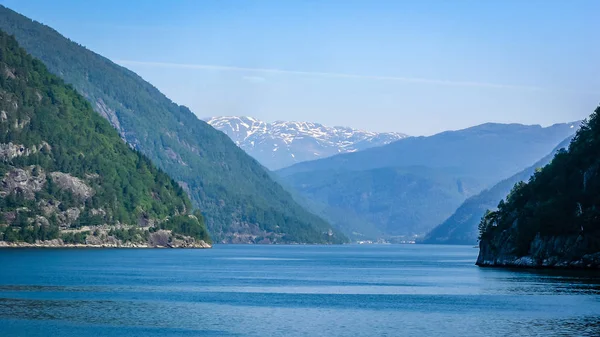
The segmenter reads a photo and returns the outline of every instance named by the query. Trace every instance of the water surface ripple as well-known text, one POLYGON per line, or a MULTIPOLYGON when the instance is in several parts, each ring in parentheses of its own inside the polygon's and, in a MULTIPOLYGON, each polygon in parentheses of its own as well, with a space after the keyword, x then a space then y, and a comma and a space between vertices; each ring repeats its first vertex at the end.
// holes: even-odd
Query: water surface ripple
POLYGON ((482 269, 473 265, 478 250, 471 247, 418 245, 270 246, 218 245, 209 250, 61 249, 0 249, 0 336, 369 336, 600 336, 600 275, 588 272, 482 269))

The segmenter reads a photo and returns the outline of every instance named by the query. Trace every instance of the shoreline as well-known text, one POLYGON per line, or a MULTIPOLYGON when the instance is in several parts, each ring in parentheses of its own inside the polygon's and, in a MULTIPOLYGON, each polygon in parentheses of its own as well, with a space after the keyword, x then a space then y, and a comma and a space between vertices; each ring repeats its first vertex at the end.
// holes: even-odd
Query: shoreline
POLYGON ((79 248, 91 248, 98 249, 109 248, 113 249, 116 248, 139 249, 209 249, 213 246, 203 241, 202 241, 192 245, 183 245, 179 246, 169 245, 165 246, 129 243, 121 244, 102 244, 98 245, 90 244, 71 244, 41 243, 13 242, 0 241, 0 249, 6 248, 7 249, 32 248, 40 248, 44 249, 53 248, 68 248, 72 249, 79 248))
POLYGON ((526 270, 535 270, 540 271, 542 270, 549 271, 553 270, 592 271, 600 272, 600 266, 596 265, 579 265, 575 264, 561 265, 549 265, 537 264, 533 265, 517 264, 491 264, 487 263, 483 264, 475 263, 476 266, 480 268, 491 269, 503 269, 526 270))

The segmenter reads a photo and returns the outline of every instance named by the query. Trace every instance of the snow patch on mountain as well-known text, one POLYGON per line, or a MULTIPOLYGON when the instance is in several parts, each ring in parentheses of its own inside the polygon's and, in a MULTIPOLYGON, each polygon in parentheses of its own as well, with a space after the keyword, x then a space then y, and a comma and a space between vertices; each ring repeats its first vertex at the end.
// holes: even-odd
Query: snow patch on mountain
POLYGON ((289 166, 299 162, 323 158, 342 153, 354 152, 372 147, 384 145, 397 140, 408 137, 406 134, 392 132, 388 133, 379 133, 338 126, 330 127, 318 123, 289 121, 277 121, 269 123, 249 117, 228 116, 230 117, 214 117, 206 120, 210 125, 226 134, 240 147, 269 169, 274 170, 289 166))

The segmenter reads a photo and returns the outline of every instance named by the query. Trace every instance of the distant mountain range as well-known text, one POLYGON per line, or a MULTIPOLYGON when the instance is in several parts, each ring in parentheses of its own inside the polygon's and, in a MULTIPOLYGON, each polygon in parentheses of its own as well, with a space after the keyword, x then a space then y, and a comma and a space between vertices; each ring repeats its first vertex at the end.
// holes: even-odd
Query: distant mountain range
POLYGON ((561 149, 568 148, 569 144, 573 137, 570 136, 556 147, 552 152, 534 164, 509 178, 501 181, 489 189, 487 189, 476 195, 469 198, 447 219, 441 224, 428 233, 422 241, 422 243, 435 244, 465 244, 472 245, 477 243, 478 231, 478 225, 486 210, 495 210, 500 200, 504 199, 516 183, 523 181, 527 182, 532 175, 539 169, 551 162, 557 152, 561 149))
POLYGON ((301 163, 276 171, 282 183, 294 192, 297 200, 332 223, 349 236, 355 239, 397 238, 402 240, 417 235, 422 235, 448 218, 465 199, 528 167, 547 154, 559 143, 576 132, 579 123, 568 123, 549 126, 488 123, 462 130, 445 132, 427 137, 409 137, 386 145, 352 153, 342 154, 323 159, 301 163))
POLYGON ((343 153, 349 153, 387 144, 408 137, 406 134, 391 132, 379 133, 338 126, 331 127, 316 123, 308 122, 278 121, 271 123, 264 122, 251 117, 233 117, 214 117, 206 120, 210 125, 228 135, 236 144, 266 167, 272 170, 280 169, 301 162, 324 158, 343 153))

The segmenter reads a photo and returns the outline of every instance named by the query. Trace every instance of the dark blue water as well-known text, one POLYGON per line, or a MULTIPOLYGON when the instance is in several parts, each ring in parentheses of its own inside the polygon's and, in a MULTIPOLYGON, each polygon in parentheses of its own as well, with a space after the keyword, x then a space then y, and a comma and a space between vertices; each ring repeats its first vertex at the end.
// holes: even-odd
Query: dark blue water
POLYGON ((473 265, 478 250, 471 247, 400 245, 348 246, 217 246, 212 250, 52 249, 0 249, 0 336, 364 336, 482 336, 531 335, 600 336, 600 279, 598 275, 578 272, 546 272, 482 269, 473 265))

